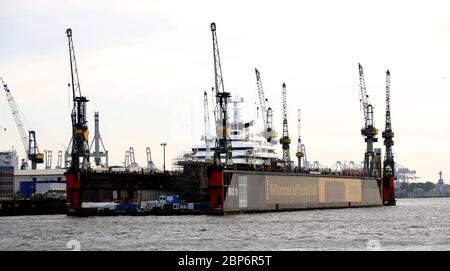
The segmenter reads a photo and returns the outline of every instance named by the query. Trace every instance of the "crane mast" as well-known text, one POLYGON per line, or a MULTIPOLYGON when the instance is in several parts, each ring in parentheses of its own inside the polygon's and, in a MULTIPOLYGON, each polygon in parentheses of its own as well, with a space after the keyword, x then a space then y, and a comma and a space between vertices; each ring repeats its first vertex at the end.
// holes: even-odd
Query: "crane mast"
MULTIPOLYGON (((385 159, 384 157, 385 162, 393 162, 394 160, 392 149, 392 147, 394 144, 393 138, 394 136, 394 132, 392 131, 390 103, 390 72, 388 69, 386 72, 386 104, 385 127, 385 131, 383 131, 382 136, 384 139, 384 145, 386 146, 385 159)), ((393 168, 389 169, 392 173, 393 168)))
POLYGON ((257 81, 258 94, 259 98, 260 106, 263 122, 264 127, 264 131, 268 130, 267 129, 267 116, 266 99, 264 93, 263 86, 262 84, 259 70, 255 68, 256 79, 257 81))
MULTIPOLYGON (((39 151, 36 139, 36 134, 34 130, 29 130, 27 135, 22 121, 20 115, 19 109, 13 97, 9 88, 2 78, 0 78, 2 82, 5 92, 14 120, 19 131, 20 136, 25 150, 25 153, 32 164, 32 169, 36 169, 38 163, 44 163, 44 154, 39 152, 39 151)), ((21 166, 27 168, 26 164, 21 166)))
POLYGON ((357 64, 359 65, 359 72, 360 94, 361 95, 360 100, 361 104, 364 115, 364 126, 361 130, 361 134, 365 137, 366 146, 366 150, 364 160, 364 172, 367 176, 371 176, 375 177, 377 174, 376 170, 376 166, 375 155, 373 147, 373 143, 379 141, 376 137, 378 130, 374 127, 373 110, 373 106, 369 102, 369 96, 367 92, 365 82, 363 70, 361 64, 357 64))
POLYGON ((284 165, 286 169, 290 169, 291 167, 290 152, 289 144, 290 146, 291 140, 289 137, 288 129, 287 112, 287 102, 286 85, 284 82, 282 85, 282 94, 283 116, 283 134, 281 139, 280 140, 280 144, 282 144, 283 155, 283 159, 284 165))
POLYGON ((298 159, 298 171, 301 171, 302 169, 301 160, 305 155, 302 149, 301 134, 301 111, 302 110, 298 109, 298 142, 296 156, 298 159))
POLYGON ((214 162, 217 166, 221 164, 221 157, 223 153, 225 157, 225 164, 230 166, 233 162, 232 161, 231 142, 228 136, 229 129, 228 127, 227 104, 228 100, 231 96, 229 92, 225 92, 223 80, 220 56, 217 37, 216 30, 216 25, 213 21, 210 26, 212 34, 213 50, 214 63, 215 83, 215 87, 216 105, 214 113, 215 114, 216 130, 217 137, 216 138, 216 143, 214 155, 214 162))
POLYGON ((388 69, 386 72, 386 110, 385 129, 382 134, 382 136, 384 139, 385 151, 385 155, 383 163, 383 201, 384 205, 396 205, 395 198, 394 180, 395 178, 395 163, 392 148, 394 144, 393 138, 395 133, 392 130, 391 120, 390 97, 391 90, 390 89, 391 83, 390 76, 390 72, 388 69))
POLYGON ((269 106, 267 109, 266 101, 267 103, 267 98, 265 98, 264 91, 263 87, 259 70, 255 68, 255 71, 257 83, 258 94, 260 105, 261 113, 263 121, 263 125, 264 129, 263 134, 265 138, 266 138, 268 142, 271 142, 272 138, 272 110, 269 106))
POLYGON ((88 138, 89 134, 87 122, 86 106, 88 101, 86 97, 82 96, 80 86, 76 62, 75 53, 72 36, 72 30, 67 28, 66 33, 68 40, 70 63, 73 100, 73 107, 71 115, 72 121, 72 147, 71 154, 72 158, 71 162, 74 169, 80 169, 80 163, 79 159, 82 158, 81 168, 86 168, 90 167, 89 162, 89 149, 88 138))
POLYGON ((205 156, 205 160, 206 162, 210 160, 210 146, 209 142, 211 135, 210 126, 209 113, 208 100, 207 93, 208 92, 204 91, 204 116, 205 134, 204 136, 206 153, 205 156))

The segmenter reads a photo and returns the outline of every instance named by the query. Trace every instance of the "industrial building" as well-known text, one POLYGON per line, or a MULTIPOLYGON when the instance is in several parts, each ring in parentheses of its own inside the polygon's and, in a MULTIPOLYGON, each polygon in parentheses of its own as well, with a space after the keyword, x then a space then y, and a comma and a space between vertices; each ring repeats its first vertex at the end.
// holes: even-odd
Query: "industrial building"
POLYGON ((12 199, 14 195, 14 167, 10 166, 0 166, 0 199, 12 199))
POLYGON ((51 198, 65 197, 66 192, 66 179, 64 175, 65 169, 38 169, 34 170, 20 170, 14 173, 14 192, 24 198, 28 198, 35 194, 37 195, 41 195, 44 197, 53 197, 51 198))

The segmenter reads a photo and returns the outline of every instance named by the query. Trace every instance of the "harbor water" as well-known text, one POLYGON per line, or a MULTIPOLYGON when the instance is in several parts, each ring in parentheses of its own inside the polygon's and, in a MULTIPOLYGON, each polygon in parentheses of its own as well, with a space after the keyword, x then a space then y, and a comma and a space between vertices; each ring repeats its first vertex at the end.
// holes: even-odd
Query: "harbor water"
POLYGON ((417 199, 398 199, 397 206, 387 207, 322 210, 218 216, 152 216, 132 217, 128 216, 79 218, 62 215, 0 217, 0 250, 69 250, 73 249, 88 250, 305 250, 450 250, 450 233, 448 229, 450 222, 450 198, 437 198, 417 199))

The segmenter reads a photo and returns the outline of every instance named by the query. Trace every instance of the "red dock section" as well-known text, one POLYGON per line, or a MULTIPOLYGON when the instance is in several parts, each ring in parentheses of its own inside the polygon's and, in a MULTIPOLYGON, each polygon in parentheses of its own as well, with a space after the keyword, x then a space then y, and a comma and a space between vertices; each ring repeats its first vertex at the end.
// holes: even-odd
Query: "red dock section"
POLYGON ((224 202, 224 189, 223 174, 223 170, 221 169, 216 168, 211 171, 209 180, 210 198, 210 205, 212 209, 217 210, 223 210, 224 202))
POLYGON ((384 178, 383 183, 383 205, 396 205, 395 195, 394 180, 394 176, 388 176, 384 178))
POLYGON ((67 200, 66 203, 66 214, 69 215, 76 215, 80 212, 79 211, 81 205, 80 198, 80 192, 81 182, 80 173, 79 171, 73 172, 74 171, 69 171, 65 173, 66 179, 67 200))

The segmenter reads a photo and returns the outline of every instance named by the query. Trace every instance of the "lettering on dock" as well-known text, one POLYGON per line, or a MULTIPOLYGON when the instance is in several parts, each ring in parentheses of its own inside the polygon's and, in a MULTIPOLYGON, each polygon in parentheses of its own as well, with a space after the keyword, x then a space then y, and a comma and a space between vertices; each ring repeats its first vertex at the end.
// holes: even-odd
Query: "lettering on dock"
POLYGON ((360 179, 351 179, 329 178, 319 178, 319 202, 362 202, 362 187, 360 179))
POLYGON ((266 179, 266 199, 268 203, 295 203, 308 202, 312 201, 317 202, 318 200, 318 192, 317 179, 315 182, 312 180, 306 179, 299 181, 299 179, 294 177, 272 177, 266 179))

